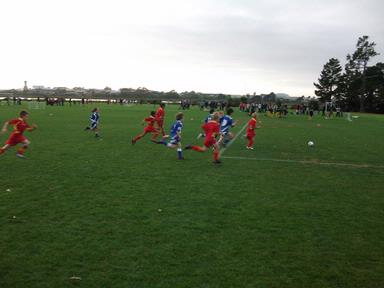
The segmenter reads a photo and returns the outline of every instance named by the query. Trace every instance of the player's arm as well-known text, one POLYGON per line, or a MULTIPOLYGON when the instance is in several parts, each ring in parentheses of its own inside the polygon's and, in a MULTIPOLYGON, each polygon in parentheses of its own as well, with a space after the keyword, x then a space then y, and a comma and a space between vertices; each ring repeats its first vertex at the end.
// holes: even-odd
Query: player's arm
POLYGON ((27 127, 26 130, 28 131, 32 131, 36 129, 37 129, 37 125, 36 124, 32 124, 32 125, 27 127))
POLYGON ((6 133, 9 125, 9 121, 5 122, 2 128, 1 133, 2 134, 6 133))

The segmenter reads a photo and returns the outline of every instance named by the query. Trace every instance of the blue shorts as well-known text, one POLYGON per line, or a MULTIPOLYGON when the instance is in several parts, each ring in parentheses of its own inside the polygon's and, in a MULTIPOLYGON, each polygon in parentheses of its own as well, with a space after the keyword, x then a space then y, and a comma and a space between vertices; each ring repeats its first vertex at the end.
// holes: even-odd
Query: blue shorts
POLYGON ((228 135, 229 131, 230 130, 227 130, 219 132, 224 136, 228 135))
POLYGON ((90 129, 91 127, 91 130, 97 129, 98 127, 98 123, 96 122, 91 122, 90 129))
POLYGON ((170 144, 175 145, 179 143, 181 139, 180 138, 179 136, 175 136, 171 138, 169 142, 170 144))

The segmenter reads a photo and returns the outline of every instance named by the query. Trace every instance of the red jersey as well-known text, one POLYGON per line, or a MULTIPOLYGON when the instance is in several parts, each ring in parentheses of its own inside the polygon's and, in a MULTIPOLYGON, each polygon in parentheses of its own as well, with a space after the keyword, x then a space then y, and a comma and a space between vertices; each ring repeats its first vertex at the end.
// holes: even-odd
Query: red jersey
POLYGON ((247 134, 252 134, 256 132, 254 131, 256 127, 257 122, 255 118, 253 118, 249 120, 247 128, 247 134))
POLYGON ((213 121, 209 121, 202 126, 203 129, 206 135, 206 139, 214 138, 216 134, 217 134, 220 132, 220 128, 219 124, 215 121, 211 120, 213 121))
POLYGON ((147 122, 147 127, 153 127, 156 120, 155 117, 151 116, 148 117, 143 120, 146 122, 147 122))
POLYGON ((160 106, 157 110, 155 116, 157 121, 158 120, 163 120, 165 115, 165 112, 163 108, 161 107, 160 106))
POLYGON ((23 134, 23 132, 27 129, 31 127, 26 123, 26 121, 20 118, 18 118, 8 121, 9 126, 10 125, 13 125, 14 129, 15 130, 11 133, 14 134, 23 134))

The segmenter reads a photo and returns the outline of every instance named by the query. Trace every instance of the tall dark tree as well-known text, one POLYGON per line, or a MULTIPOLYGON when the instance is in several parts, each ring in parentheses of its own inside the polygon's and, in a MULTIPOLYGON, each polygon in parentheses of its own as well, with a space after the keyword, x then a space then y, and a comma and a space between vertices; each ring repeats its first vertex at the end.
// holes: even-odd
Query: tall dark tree
MULTIPOLYGON (((352 55, 348 54, 347 57, 346 72, 350 73, 351 78, 346 80, 352 81, 349 83, 347 83, 347 86, 354 86, 359 82, 358 78, 361 78, 360 82, 361 86, 359 90, 359 108, 360 112, 365 112, 366 87, 366 74, 367 68, 368 63, 373 56, 379 55, 375 50, 376 43, 368 41, 369 36, 365 36, 359 37, 358 41, 356 45, 356 51, 352 55)), ((348 95, 350 98, 356 95, 348 95)))
POLYGON ((314 83, 314 86, 318 89, 314 91, 316 95, 319 96, 321 102, 324 102, 334 100, 340 101, 340 95, 338 87, 339 87, 342 74, 342 68, 338 59, 332 57, 324 66, 318 79, 318 83, 314 83))
POLYGON ((378 63, 374 66, 367 67, 366 76, 366 92, 365 107, 368 112, 380 113, 384 113, 384 63, 378 63))

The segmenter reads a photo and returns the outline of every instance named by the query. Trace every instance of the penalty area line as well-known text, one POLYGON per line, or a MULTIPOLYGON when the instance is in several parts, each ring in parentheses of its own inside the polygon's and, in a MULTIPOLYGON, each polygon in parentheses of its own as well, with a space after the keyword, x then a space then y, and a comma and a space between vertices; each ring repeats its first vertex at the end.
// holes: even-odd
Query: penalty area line
POLYGON ((221 149, 219 154, 220 156, 221 157, 224 152, 231 146, 243 131, 247 126, 248 124, 247 122, 235 136, 226 146, 227 147, 225 147, 221 149))
POLYGON ((240 156, 224 156, 221 158, 228 159, 242 160, 261 161, 279 162, 290 163, 307 164, 311 164, 327 166, 340 166, 358 168, 369 168, 384 169, 384 166, 380 165, 375 165, 360 163, 353 163, 331 162, 322 162, 307 160, 297 160, 285 159, 263 158, 242 157, 240 156))

